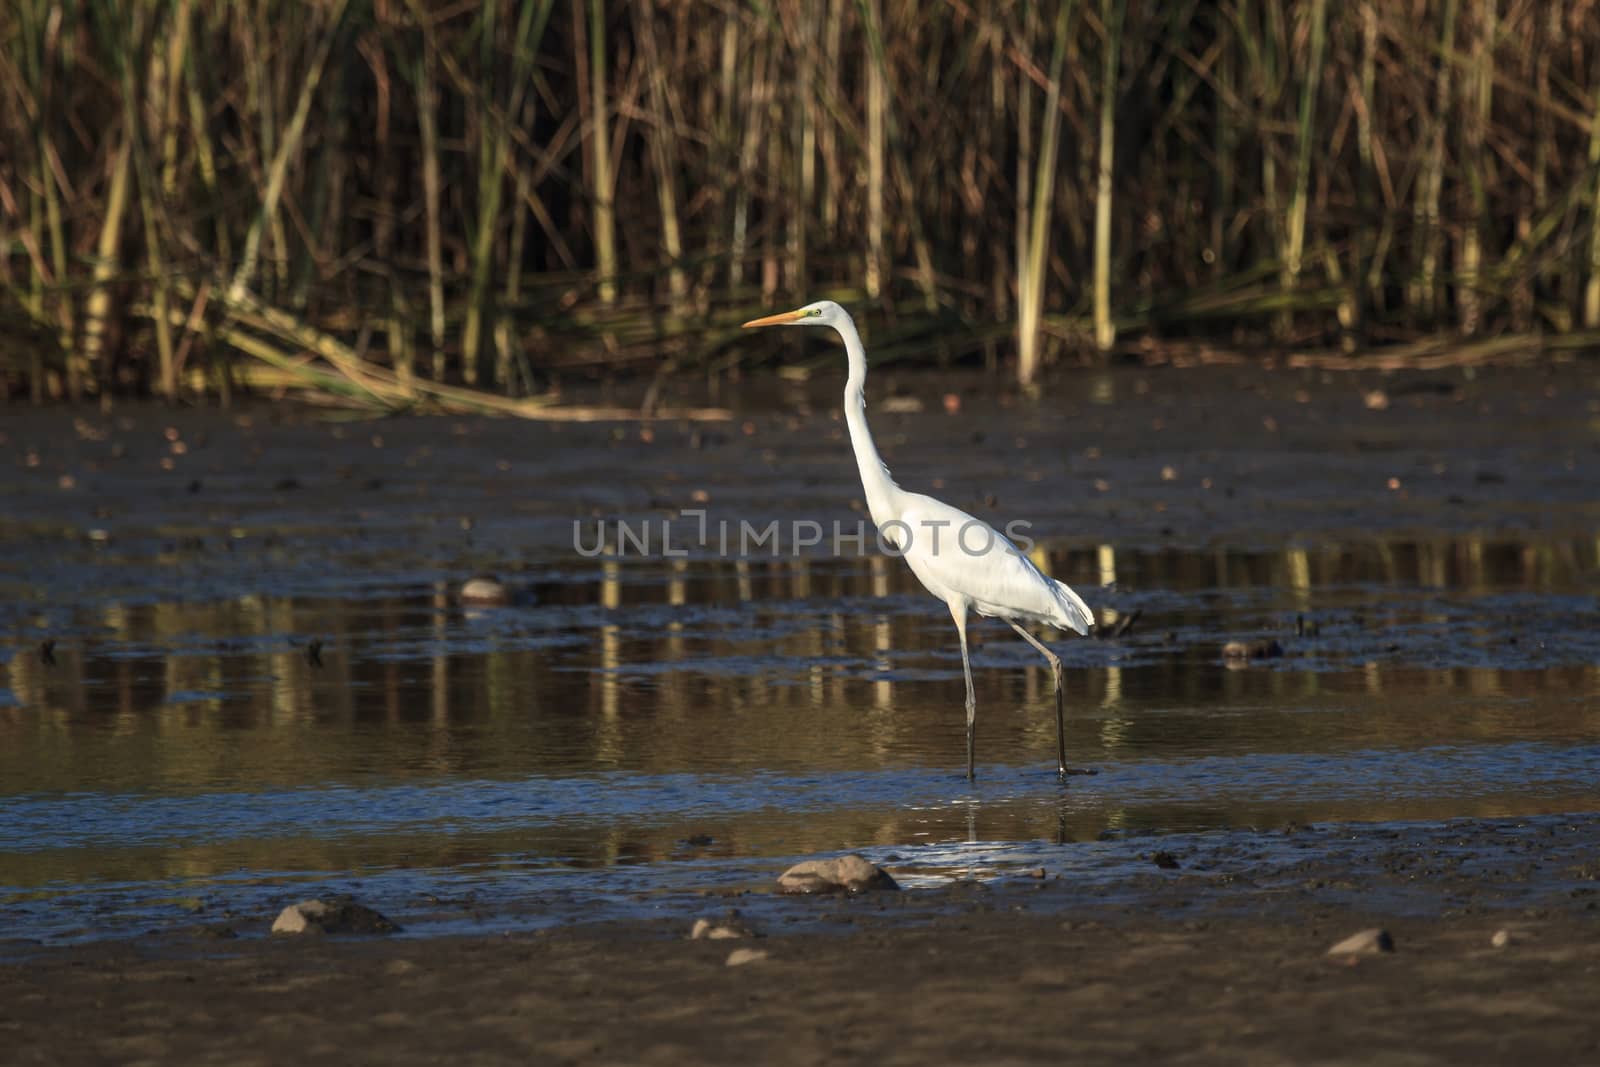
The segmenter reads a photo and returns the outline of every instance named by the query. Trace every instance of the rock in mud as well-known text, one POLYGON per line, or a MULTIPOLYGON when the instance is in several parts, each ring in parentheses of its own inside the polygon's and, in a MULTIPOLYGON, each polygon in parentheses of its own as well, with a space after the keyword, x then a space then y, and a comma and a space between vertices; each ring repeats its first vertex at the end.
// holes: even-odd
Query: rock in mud
POLYGON ((459 595, 461 603, 479 605, 503 605, 509 603, 509 594, 503 583, 493 576, 481 575, 469 579, 462 585, 459 595))
POLYGON ((1514 941, 1513 936, 1508 929, 1500 929, 1493 934, 1491 940, 1491 946, 1498 949, 1508 947, 1514 941))
POLYGON ((855 853, 832 859, 804 861, 789 868, 778 880, 779 892, 793 894, 808 894, 838 892, 854 893, 873 890, 896 890, 900 887, 886 871, 855 853))
POLYGON ((706 939, 710 940, 739 939, 754 936, 752 931, 740 924, 728 922, 716 922, 701 917, 694 922, 689 939, 694 940, 706 939))
POLYGON ((1285 654, 1282 646, 1276 639, 1263 639, 1248 642, 1236 641, 1227 642, 1222 649, 1223 658, 1231 660, 1256 660, 1281 657, 1285 654))
POLYGON ((1387 930, 1379 928, 1370 928, 1354 934, 1331 947, 1326 954, 1330 956, 1372 956, 1394 951, 1394 940, 1387 930))
POLYGON ((727 958, 726 965, 732 967, 767 960, 770 955, 768 951, 749 948, 740 948, 732 951, 727 958))
POLYGON ((272 934, 330 933, 345 934, 385 934, 399 931, 401 927, 373 909, 346 898, 336 898, 329 902, 313 899, 286 906, 272 925, 272 934))

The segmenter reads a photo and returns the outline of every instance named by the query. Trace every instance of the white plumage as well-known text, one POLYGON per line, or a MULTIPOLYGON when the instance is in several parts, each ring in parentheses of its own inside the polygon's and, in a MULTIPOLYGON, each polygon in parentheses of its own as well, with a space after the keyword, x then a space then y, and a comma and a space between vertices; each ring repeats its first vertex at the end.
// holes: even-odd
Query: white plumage
POLYGON ((968 779, 975 775, 975 703, 966 633, 968 612, 1004 620, 1046 657, 1054 676, 1058 732, 1058 768, 1061 775, 1069 774, 1065 757, 1062 667, 1059 658, 1019 624, 1042 623, 1083 635, 1094 622, 1090 609, 1070 587, 1043 574, 1010 540, 983 521, 933 497, 904 491, 894 482, 877 451, 866 423, 864 395, 865 355, 852 318, 833 301, 820 301, 792 311, 747 322, 746 327, 777 325, 833 327, 844 341, 850 365, 844 396, 846 418, 870 514, 885 541, 899 550, 924 587, 948 604, 960 638, 966 687, 968 779))

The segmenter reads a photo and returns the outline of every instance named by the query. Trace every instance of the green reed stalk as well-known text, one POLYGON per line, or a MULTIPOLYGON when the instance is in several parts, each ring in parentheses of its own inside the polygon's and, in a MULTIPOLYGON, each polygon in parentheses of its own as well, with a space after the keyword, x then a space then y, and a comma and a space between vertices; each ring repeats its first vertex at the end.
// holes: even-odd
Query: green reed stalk
MULTIPOLYGON (((509 151, 509 136, 504 123, 496 123, 490 112, 490 102, 487 93, 479 98, 477 220, 471 237, 469 291, 462 331, 462 375, 466 386, 477 386, 482 370, 483 348, 482 339, 488 278, 499 221, 501 193, 504 181, 503 162, 509 151)), ((493 90, 494 42, 499 20, 497 0, 486 0, 476 21, 480 32, 479 65, 488 91, 493 90)), ((531 16, 532 7, 525 4, 522 14, 523 23, 531 16)))
POLYGON ((592 198, 594 218, 594 235, 599 297, 602 304, 609 305, 616 301, 617 254, 615 228, 614 178, 612 171, 608 112, 607 59, 604 0, 588 0, 589 23, 588 32, 591 109, 590 131, 592 198))
MULTIPOLYGON (((165 265, 155 196, 164 186, 161 174, 167 172, 167 166, 159 173, 145 146, 140 130, 137 83, 141 80, 133 62, 134 52, 124 48, 119 54, 124 124, 132 149, 132 159, 145 240, 146 262, 151 276, 152 300, 155 310, 153 321, 158 353, 157 390, 170 403, 176 399, 177 387, 169 296, 170 288, 165 265)), ((176 53, 170 49, 164 52, 157 50, 151 53, 149 78, 144 79, 158 94, 148 111, 163 122, 172 114, 165 95, 175 87, 175 80, 168 75, 168 64, 181 60, 181 52, 176 53)), ((173 143, 161 127, 155 131, 164 147, 173 143)), ((185 38, 181 29, 170 37, 175 46, 185 38)))
POLYGON ((1489 209, 1487 187, 1491 179, 1487 173, 1492 163, 1484 148, 1491 120, 1494 67, 1494 40, 1496 33, 1496 0, 1477 0, 1478 30, 1474 45, 1473 89, 1474 106, 1463 128, 1463 170, 1469 193, 1469 213, 1462 225, 1459 267, 1458 310, 1462 335, 1471 336, 1479 331, 1482 317, 1481 296, 1483 257, 1483 233, 1489 209))
POLYGON ((1052 50, 1043 112, 1040 117, 1040 149, 1032 184, 1032 200, 1025 235, 1025 251, 1019 261, 1018 296, 1018 378, 1023 385, 1031 384, 1037 375, 1041 361, 1041 320, 1049 245, 1048 241, 1054 192, 1061 117, 1060 99, 1072 5, 1064 2, 1057 12, 1052 35, 1052 50))
POLYGON ((1376 170, 1376 62, 1378 27, 1375 0, 1363 0, 1360 11, 1361 23, 1361 46, 1358 77, 1357 146, 1360 169, 1357 188, 1358 211, 1362 224, 1357 240, 1355 299, 1351 310, 1352 328, 1364 329, 1367 305, 1381 297, 1382 270, 1380 257, 1386 245, 1376 234, 1390 229, 1388 210, 1382 210, 1383 223, 1378 231, 1374 229, 1373 221, 1380 213, 1379 194, 1376 170))
POLYGON ((1302 267, 1311 163, 1311 154, 1317 93, 1324 80, 1323 61, 1325 42, 1326 0, 1312 0, 1310 15, 1310 52, 1308 66, 1303 75, 1297 121, 1297 143, 1295 176, 1289 211, 1283 281, 1284 289, 1291 290, 1297 288, 1302 267))
POLYGON ((675 309, 687 303, 688 281, 682 264, 683 256, 682 233, 678 209, 677 176, 679 164, 675 122, 669 104, 667 73, 655 31, 653 5, 649 0, 634 0, 632 7, 636 35, 647 71, 653 121, 647 133, 656 174, 656 187, 663 252, 667 259, 668 290, 675 309))
POLYGON ((800 35, 797 47, 799 97, 795 111, 798 174, 797 185, 798 202, 790 213, 788 236, 786 282, 789 293, 802 294, 806 288, 807 231, 816 205, 817 122, 816 117, 816 55, 818 44, 818 22, 823 9, 820 4, 802 5, 798 20, 800 35))
POLYGON ((428 278, 429 332, 431 376, 434 381, 443 381, 446 374, 445 329, 445 299, 443 275, 443 255, 442 182, 437 115, 439 101, 437 49, 425 40, 422 55, 415 65, 417 117, 424 199, 425 252, 428 278))
POLYGON ((292 159, 299 149, 312 103, 329 53, 338 34, 348 0, 331 0, 329 24, 302 82, 295 110, 274 154, 262 195, 258 214, 247 234, 240 262, 228 289, 229 298, 237 300, 248 290, 256 272, 263 229, 276 216, 292 159))
MULTIPOLYGON (((729 289, 736 292, 743 287, 756 156, 765 134, 764 121, 772 94, 776 48, 765 22, 757 23, 751 50, 749 87, 742 116, 735 110, 730 111, 730 131, 739 137, 735 166, 734 192, 729 255, 729 289)), ((736 58, 739 36, 735 24, 731 33, 724 37, 725 57, 730 46, 736 58)))
POLYGON ((1590 329, 1600 328, 1600 90, 1596 90, 1594 110, 1590 119, 1591 127, 1587 157, 1593 185, 1593 193, 1589 223, 1590 227, 1588 265, 1589 276, 1587 280, 1583 304, 1583 324, 1590 329))
MULTIPOLYGON (((836 238, 840 207, 847 193, 836 122, 824 122, 818 132, 818 147, 824 163, 824 177, 820 199, 820 224, 822 232, 829 239, 836 238)), ((840 79, 843 68, 842 55, 846 0, 828 0, 822 31, 822 49, 824 79, 822 88, 827 100, 834 101, 841 99, 840 79)))
POLYGON ((1442 252, 1442 229, 1440 223, 1440 205, 1443 184, 1445 135, 1452 90, 1452 54, 1458 15, 1458 0, 1445 0, 1441 33, 1440 54, 1435 86, 1435 110, 1422 122, 1427 129, 1427 146, 1415 212, 1421 253, 1417 279, 1414 284, 1412 297, 1413 313, 1425 321, 1430 321, 1436 316, 1438 296, 1437 278, 1442 252))
POLYGON ((111 283, 121 267, 118 252, 127 205, 133 131, 124 129, 109 163, 108 191, 84 313, 84 331, 80 358, 69 361, 69 396, 76 400, 92 375, 107 376, 105 343, 112 300, 111 283))
POLYGON ((1232 242, 1229 225, 1238 186, 1237 160, 1240 135, 1238 120, 1237 32, 1229 27, 1221 10, 1215 13, 1217 36, 1226 39, 1220 46, 1215 75, 1217 84, 1215 125, 1212 141, 1216 165, 1213 174, 1213 203, 1209 219, 1211 262, 1211 277, 1214 281, 1226 275, 1233 267, 1232 242))

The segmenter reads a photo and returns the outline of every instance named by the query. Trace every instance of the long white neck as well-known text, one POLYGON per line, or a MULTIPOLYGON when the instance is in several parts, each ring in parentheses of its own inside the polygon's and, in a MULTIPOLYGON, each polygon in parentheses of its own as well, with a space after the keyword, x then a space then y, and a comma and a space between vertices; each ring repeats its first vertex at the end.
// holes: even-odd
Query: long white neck
POLYGON ((846 313, 836 327, 844 342, 848 358, 849 373, 844 392, 844 411, 869 511, 874 522, 880 526, 898 516, 894 505, 901 491, 892 479, 877 450, 866 421, 864 387, 867 368, 864 350, 854 323, 846 313))

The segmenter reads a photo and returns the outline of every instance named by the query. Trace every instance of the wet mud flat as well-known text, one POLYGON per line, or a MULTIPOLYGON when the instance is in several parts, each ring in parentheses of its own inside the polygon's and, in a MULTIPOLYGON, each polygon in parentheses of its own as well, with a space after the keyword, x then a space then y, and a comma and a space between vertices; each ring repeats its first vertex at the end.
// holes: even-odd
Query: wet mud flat
POLYGON ((57 950, 0 965, 0 1026, 14 1063, 180 1062, 249 1064, 286 1062, 669 1063, 971 1062, 1420 1063, 1593 1062, 1600 1046, 1592 995, 1600 962, 1600 822, 1553 818, 1381 827, 1287 827, 1280 831, 1143 838, 1144 871, 1084 886, 1052 864, 1014 877, 846 897, 782 898, 766 893, 710 894, 671 918, 560 925, 495 937, 217 937, 215 928, 57 950), (1327 955, 1346 935, 1375 926, 1390 934, 1394 950, 1367 955, 1327 955), (753 937, 688 941, 689 915, 736 919, 753 937), (734 951, 758 957, 731 965, 734 951))
POLYGON ((980 380, 876 373, 868 392, 903 402, 869 417, 896 477, 996 523, 1029 518, 1043 563, 1086 596, 1106 632, 1056 645, 1068 665, 1068 752, 1100 775, 1055 783, 1052 695, 1042 661, 1009 635, 978 631, 979 782, 961 779, 960 660, 947 619, 896 560, 808 551, 730 560, 702 543, 683 555, 577 552, 573 525, 676 523, 690 509, 712 523, 862 520, 853 464, 828 382, 731 398, 728 423, 538 424, 430 417, 348 422, 310 411, 5 413, 0 436, 0 1060, 46 1063, 480 1058, 513 1062, 1192 1060, 1196 1062, 1592 1062, 1600 753, 1600 384, 1589 365, 1385 376, 1119 370, 1071 375, 1045 400, 998 396, 980 380), (776 898, 770 879, 793 859, 851 849, 892 870, 905 892, 850 900, 776 898), (285 903, 349 891, 406 927, 394 938, 289 940, 264 935, 285 903), (733 942, 686 942, 691 922, 737 908, 767 959, 729 968, 733 942), (1397 951, 1353 962, 1324 958, 1334 941, 1372 924, 1391 930, 1397 951), (512 595, 494 608, 462 604, 461 582, 496 572, 512 595), (1279 644, 1282 655, 1230 660, 1226 643, 1279 644))

